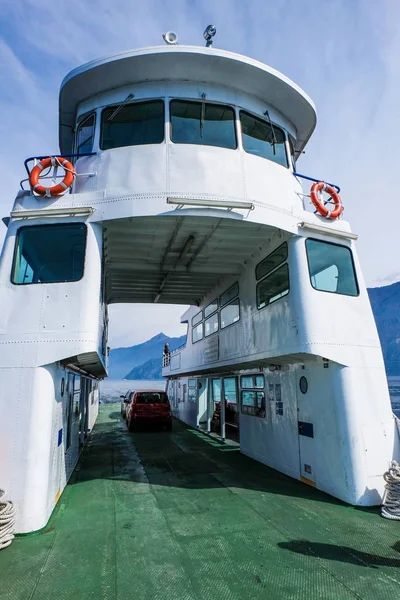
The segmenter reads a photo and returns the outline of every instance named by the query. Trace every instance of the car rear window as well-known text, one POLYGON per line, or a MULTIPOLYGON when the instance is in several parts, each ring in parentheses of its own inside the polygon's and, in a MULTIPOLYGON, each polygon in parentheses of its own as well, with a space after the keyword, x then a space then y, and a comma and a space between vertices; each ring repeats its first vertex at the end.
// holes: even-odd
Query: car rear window
POLYGON ((136 403, 143 404, 150 404, 167 403, 168 399, 166 393, 162 392, 158 393, 149 393, 141 392, 137 394, 136 403))

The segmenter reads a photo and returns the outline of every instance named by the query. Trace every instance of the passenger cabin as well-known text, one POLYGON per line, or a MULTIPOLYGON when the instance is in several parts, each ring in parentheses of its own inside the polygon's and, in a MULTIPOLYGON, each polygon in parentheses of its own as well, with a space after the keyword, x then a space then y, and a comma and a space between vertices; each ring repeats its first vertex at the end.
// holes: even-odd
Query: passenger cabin
MULTIPOLYGON (((45 525, 75 465, 80 447, 96 417, 98 402, 97 381, 107 375, 107 306, 112 303, 157 303, 191 305, 182 318, 189 328, 186 347, 172 353, 164 371, 177 417, 209 431, 218 398, 226 397, 234 424, 240 427, 240 446, 244 452, 292 476, 303 477, 321 489, 356 505, 379 502, 383 489, 381 476, 394 452, 394 428, 380 346, 350 227, 346 221, 325 219, 314 213, 296 163, 317 124, 314 104, 300 88, 282 74, 256 60, 221 50, 183 46, 165 46, 137 50, 97 60, 72 71, 61 84, 59 110, 60 156, 71 160, 76 173, 72 188, 59 197, 39 197, 24 179, 12 209, 0 263, 0 395, 1 487, 6 487, 17 508, 18 532, 37 530, 45 525), (16 443, 23 445, 24 452, 15 452, 16 443)), ((61 166, 56 162, 41 176, 59 181, 61 166)), ((28 175, 43 157, 30 157, 25 163, 28 175)), ((221 421, 226 406, 220 403, 221 421)))

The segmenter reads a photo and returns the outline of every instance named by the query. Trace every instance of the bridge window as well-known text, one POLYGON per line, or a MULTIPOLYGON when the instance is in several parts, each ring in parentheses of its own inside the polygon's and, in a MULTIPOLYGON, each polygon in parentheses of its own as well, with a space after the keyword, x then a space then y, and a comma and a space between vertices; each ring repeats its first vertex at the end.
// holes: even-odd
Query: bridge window
POLYGON ((240 119, 242 131, 242 137, 243 147, 246 152, 265 158, 288 168, 288 163, 285 145, 285 135, 282 129, 272 124, 266 119, 259 118, 244 111, 240 111, 240 119))
POLYGON ((79 123, 77 132, 76 137, 76 153, 79 154, 87 153, 91 153, 93 149, 93 145, 95 128, 95 115, 94 113, 89 116, 85 118, 79 123))
POLYGON ((255 275, 257 279, 262 279, 257 285, 256 293, 257 297, 257 308, 261 309, 281 298, 285 296, 289 293, 289 276, 288 265, 283 261, 287 261, 288 255, 288 247, 286 242, 285 242, 259 263, 256 267, 255 275))
POLYGON ((164 102, 161 100, 151 100, 153 101, 140 102, 128 104, 119 109, 118 105, 111 106, 103 110, 102 115, 100 148, 104 150, 119 147, 152 144, 158 144, 164 142, 164 102))
POLYGON ((358 296, 359 292, 351 250, 348 247, 326 242, 310 239, 306 239, 306 247, 311 284, 316 290, 346 295, 353 296, 358 296))
POLYGON ((237 147, 235 127, 235 111, 229 106, 203 102, 176 100, 172 100, 170 104, 171 126, 171 139, 173 143, 204 145, 233 149, 237 147))
POLYGON ((79 281, 83 276, 86 242, 86 225, 82 223, 72 223, 68 224, 45 225, 25 227, 20 228, 17 235, 12 272, 12 283, 17 284, 52 283, 79 281))

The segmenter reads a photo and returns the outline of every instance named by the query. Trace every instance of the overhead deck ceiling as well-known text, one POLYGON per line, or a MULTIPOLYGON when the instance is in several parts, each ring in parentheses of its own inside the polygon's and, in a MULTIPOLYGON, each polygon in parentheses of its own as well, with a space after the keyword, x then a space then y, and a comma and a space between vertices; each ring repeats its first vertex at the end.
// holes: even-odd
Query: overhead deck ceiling
POLYGON ((245 223, 241 220, 176 215, 178 216, 146 217, 109 221, 105 223, 104 234, 106 293, 108 303, 153 303, 195 305, 225 276, 238 276, 247 262, 258 255, 276 229, 257 223, 245 223))

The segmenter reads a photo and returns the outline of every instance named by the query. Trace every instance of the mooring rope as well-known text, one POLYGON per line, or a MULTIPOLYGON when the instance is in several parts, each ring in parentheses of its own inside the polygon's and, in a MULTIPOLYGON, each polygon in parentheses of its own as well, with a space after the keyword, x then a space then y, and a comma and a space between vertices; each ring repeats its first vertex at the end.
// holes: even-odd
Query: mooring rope
POLYGON ((393 520, 400 520, 400 466, 396 461, 392 461, 388 471, 385 472, 383 476, 386 482, 385 489, 385 493, 381 510, 381 515, 385 518, 393 520))
POLYGON ((5 548, 9 546, 14 538, 14 529, 15 515, 16 511, 12 501, 6 501, 1 499, 5 494, 4 490, 0 489, 0 550, 5 548))

